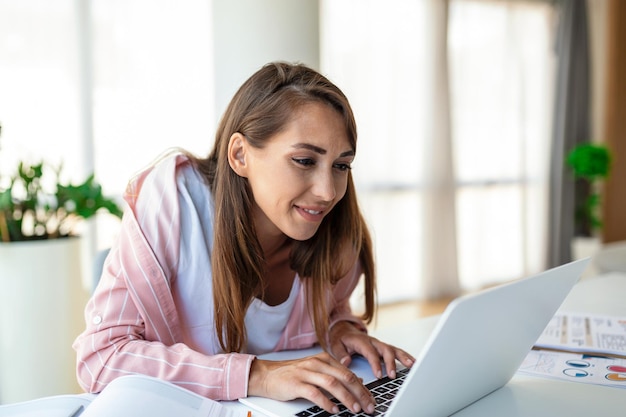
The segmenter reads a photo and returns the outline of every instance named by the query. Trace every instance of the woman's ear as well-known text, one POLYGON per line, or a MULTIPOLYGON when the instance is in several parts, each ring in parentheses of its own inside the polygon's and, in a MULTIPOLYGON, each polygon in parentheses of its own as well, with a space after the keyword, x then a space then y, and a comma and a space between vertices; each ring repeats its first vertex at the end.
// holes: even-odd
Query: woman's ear
POLYGON ((244 136, 241 133, 237 132, 230 137, 228 148, 228 159, 230 167, 241 177, 247 177, 246 152, 247 146, 247 142, 244 136))

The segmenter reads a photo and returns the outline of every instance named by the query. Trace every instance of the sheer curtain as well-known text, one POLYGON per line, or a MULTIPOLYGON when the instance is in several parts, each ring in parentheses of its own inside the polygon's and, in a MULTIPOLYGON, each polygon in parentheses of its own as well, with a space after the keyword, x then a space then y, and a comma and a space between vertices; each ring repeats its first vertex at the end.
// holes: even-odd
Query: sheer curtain
POLYGON ((450 185, 451 170, 445 168, 449 158, 446 87, 447 80, 438 66, 445 65, 445 54, 436 54, 445 50, 445 36, 445 1, 321 1, 321 66, 323 71, 344 90, 353 105, 359 131, 359 143, 353 171, 362 207, 373 233, 380 279, 379 298, 381 302, 408 297, 412 298, 427 291, 433 295, 440 292, 429 277, 443 277, 434 270, 437 266, 448 270, 452 292, 457 281, 454 236, 454 203, 450 185))
POLYGON ((73 0, 60 0, 52 2, 44 0, 26 0, 22 1, 0 0, 0 122, 2 126, 2 135, 0 139, 0 172, 7 175, 15 172, 18 159, 34 163, 44 160, 53 165, 64 163, 63 176, 71 179, 82 175, 84 171, 82 165, 71 162, 82 159, 80 88, 76 81, 80 76, 76 18, 73 0))
MULTIPOLYGON (((214 107, 211 20, 211 2, 206 0, 189 0, 182 2, 170 0, 0 0, 0 122, 3 126, 0 141, 0 173, 11 174, 20 159, 36 162, 43 160, 54 165, 63 164, 64 178, 71 181, 82 180, 94 170, 106 194, 120 196, 129 178, 139 169, 150 162, 167 148, 179 146, 201 154, 208 152, 213 140, 214 107)), ((82 223, 84 284, 91 289, 92 263, 95 252, 111 245, 119 229, 119 221, 112 216, 102 215, 94 222, 82 223)))
POLYGON ((554 98, 554 11, 552 3, 536 1, 492 1, 452 0, 451 4, 449 53, 451 69, 454 158, 456 162, 458 191, 458 238, 460 273, 464 287, 469 288, 531 274, 545 268, 547 247, 548 180, 551 145, 550 137, 554 98))
MULTIPOLYGON (((170 0, 0 0, 0 121, 4 130, 0 141, 0 171, 9 170, 20 157, 35 161, 42 159, 54 164, 63 163, 65 175, 71 179, 82 179, 93 170, 108 195, 120 195, 132 175, 169 147, 179 146, 200 154, 208 153, 213 140, 214 106, 211 19, 211 2, 206 0, 189 0, 182 2, 170 0)), ((118 230, 119 222, 111 216, 98 216, 98 248, 107 247, 118 230)))
MULTIPOLYGON (((214 124, 213 62, 212 58, 211 5, 208 0, 189 0, 182 2, 170 0, 91 0, 92 57, 95 70, 93 76, 93 102, 95 169, 106 190, 112 193, 121 193, 132 175, 144 166, 150 163, 167 148, 180 147, 201 155, 208 153, 213 141, 214 124)), ((101 246, 112 240, 118 229, 117 219, 99 216, 98 236, 101 246)))
MULTIPOLYGON (((432 298, 519 277, 544 268, 546 254, 546 185, 553 84, 553 2, 534 0, 320 0, 321 70, 346 91, 355 109, 361 137, 354 172, 362 206, 374 234, 379 269, 381 302, 412 298, 432 298)), ((0 171, 14 165, 15 159, 26 157, 64 163, 67 177, 78 177, 94 168, 108 194, 123 190, 129 176, 169 146, 180 146, 201 154, 209 150, 214 132, 212 21, 212 1, 136 0, 0 0, 0 122, 4 126, 0 144, 0 171), (94 160, 84 157, 90 153, 88 135, 93 137, 94 160), (83 113, 86 103, 93 105, 89 120, 83 113), (87 95, 81 82, 93 84, 87 95), (85 36, 92 49, 85 48, 85 36)), ((98 238, 105 246, 117 229, 117 224, 103 216, 98 238)))
POLYGON ((380 281, 379 298, 382 303, 411 298, 436 298, 523 276, 544 268, 546 247, 546 189, 552 99, 552 6, 549 2, 451 0, 402 1, 322 0, 321 5, 321 68, 344 89, 354 107, 359 128, 359 148, 353 171, 362 206, 374 234, 380 281))

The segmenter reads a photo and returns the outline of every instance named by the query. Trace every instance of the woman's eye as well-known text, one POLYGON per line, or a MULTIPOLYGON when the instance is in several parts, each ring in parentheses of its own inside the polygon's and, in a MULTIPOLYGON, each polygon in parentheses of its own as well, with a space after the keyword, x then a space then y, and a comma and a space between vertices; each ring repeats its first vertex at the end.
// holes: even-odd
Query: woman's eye
POLYGON ((315 161, 313 159, 307 158, 292 158, 292 160, 298 164, 305 166, 310 166, 315 165, 315 161))
POLYGON ((341 171, 347 171, 351 169, 351 165, 347 163, 337 163, 336 165, 335 163, 335 168, 339 169, 341 171))

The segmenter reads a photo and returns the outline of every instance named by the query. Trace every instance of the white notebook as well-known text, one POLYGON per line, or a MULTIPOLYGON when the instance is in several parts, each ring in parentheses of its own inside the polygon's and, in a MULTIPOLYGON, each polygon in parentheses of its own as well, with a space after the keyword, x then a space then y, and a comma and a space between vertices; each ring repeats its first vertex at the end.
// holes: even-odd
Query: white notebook
POLYGON ((18 403, 0 406, 0 417, 144 417, 207 417, 211 416, 230 417, 247 417, 245 412, 224 407, 221 403, 211 400, 171 383, 155 378, 143 375, 128 375, 116 379, 106 386, 100 394, 57 395, 18 403))

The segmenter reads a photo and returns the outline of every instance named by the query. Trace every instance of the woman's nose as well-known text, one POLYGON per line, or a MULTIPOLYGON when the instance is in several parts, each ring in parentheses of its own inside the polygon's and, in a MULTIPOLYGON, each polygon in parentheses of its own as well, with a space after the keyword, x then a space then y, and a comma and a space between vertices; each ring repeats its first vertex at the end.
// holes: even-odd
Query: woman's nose
POLYGON ((313 187, 313 193, 319 198, 323 201, 327 201, 328 202, 333 201, 336 196, 336 189, 334 177, 332 172, 324 172, 320 171, 315 177, 313 187))

